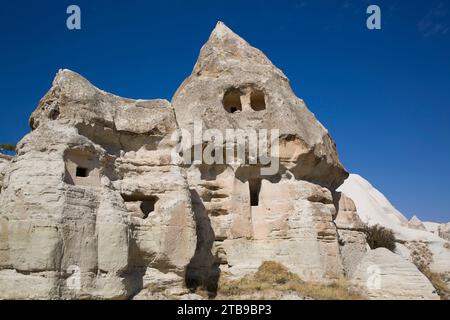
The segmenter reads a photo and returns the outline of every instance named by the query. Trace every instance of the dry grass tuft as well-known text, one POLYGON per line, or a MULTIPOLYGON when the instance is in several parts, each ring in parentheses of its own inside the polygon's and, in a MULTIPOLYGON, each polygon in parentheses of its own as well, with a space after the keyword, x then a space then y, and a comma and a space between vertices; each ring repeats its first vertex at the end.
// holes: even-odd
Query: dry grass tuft
POLYGON ((271 261, 267 261, 262 263, 262 264, 258 269, 254 276, 254 280, 274 284, 285 284, 291 281, 300 280, 298 276, 290 272, 286 267, 279 263, 271 261))
POLYGON ((302 281, 299 276, 290 272, 286 267, 276 262, 269 261, 262 264, 254 275, 248 276, 238 280, 229 280, 221 277, 219 284, 219 295, 229 298, 247 296, 254 296, 258 294, 264 298, 264 293, 270 292, 271 297, 283 297, 283 295, 294 293, 303 298, 310 298, 320 300, 360 300, 366 298, 350 288, 349 284, 344 280, 335 281, 328 284, 302 281))
POLYGON ((444 274, 441 274, 433 272, 428 269, 424 269, 426 270, 420 270, 429 280, 442 300, 450 300, 450 290, 445 280, 445 278, 444 274))

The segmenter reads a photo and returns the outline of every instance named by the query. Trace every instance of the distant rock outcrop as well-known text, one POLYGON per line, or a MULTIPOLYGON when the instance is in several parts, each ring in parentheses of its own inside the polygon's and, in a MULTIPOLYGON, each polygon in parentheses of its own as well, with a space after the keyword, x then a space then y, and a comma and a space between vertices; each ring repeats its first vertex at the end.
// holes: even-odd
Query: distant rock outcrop
POLYGON ((408 223, 408 227, 412 229, 414 229, 426 231, 426 228, 422 221, 416 216, 413 216, 408 223))
POLYGON ((344 194, 352 198, 356 207, 356 211, 363 222, 369 225, 380 225, 393 231, 398 241, 396 251, 404 260, 417 262, 426 261, 426 266, 430 271, 448 278, 450 274, 450 256, 449 243, 446 239, 445 224, 441 225, 434 223, 422 223, 418 218, 414 217, 409 221, 377 190, 367 181, 358 175, 352 174, 338 190, 344 194))
POLYGON ((438 233, 440 237, 449 241, 450 241, 450 223, 445 223, 447 224, 443 224, 439 225, 438 229, 438 233))

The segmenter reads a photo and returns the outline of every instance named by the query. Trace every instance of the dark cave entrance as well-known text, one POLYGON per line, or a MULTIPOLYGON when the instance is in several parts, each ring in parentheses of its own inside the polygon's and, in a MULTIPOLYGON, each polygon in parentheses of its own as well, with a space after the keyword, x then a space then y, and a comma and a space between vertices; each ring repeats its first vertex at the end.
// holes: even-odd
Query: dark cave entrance
POLYGON ((261 186, 261 179, 251 179, 247 182, 249 183, 250 203, 252 207, 259 206, 259 201, 261 186))

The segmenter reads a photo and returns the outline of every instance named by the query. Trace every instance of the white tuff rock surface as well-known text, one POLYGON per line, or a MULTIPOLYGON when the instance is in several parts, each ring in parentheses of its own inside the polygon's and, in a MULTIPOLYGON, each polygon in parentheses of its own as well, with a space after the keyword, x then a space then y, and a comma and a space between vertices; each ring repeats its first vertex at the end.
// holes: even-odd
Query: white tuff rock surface
MULTIPOLYGON (((371 185, 367 180, 356 174, 351 174, 337 190, 351 198, 354 202, 359 216, 363 222, 369 225, 375 225, 377 224, 390 229, 394 231, 398 239, 404 241, 439 241, 443 240, 420 227, 420 229, 410 227, 408 219, 390 203, 388 199, 378 190, 371 185)), ((414 224, 415 219, 412 220, 414 224)))
MULTIPOLYGON (((194 123, 201 123, 205 129, 213 128, 223 132, 227 129, 280 129, 280 169, 277 175, 262 177, 258 167, 247 165, 236 167, 225 165, 187 166, 187 176, 193 198, 193 209, 201 218, 202 243, 197 255, 188 269, 188 276, 205 281, 204 275, 217 273, 219 269, 237 277, 255 271, 263 261, 272 260, 282 263, 305 279, 317 280, 340 277, 344 272, 339 252, 338 235, 333 220, 335 209, 332 192, 348 175, 339 161, 334 143, 327 131, 307 108, 304 102, 295 96, 286 77, 264 54, 219 22, 202 48, 197 62, 191 74, 182 84, 173 97, 172 102, 180 128, 192 132, 194 123), (255 180, 259 183, 259 204, 251 207, 249 190, 255 180)), ((189 154, 194 145, 190 144, 182 153, 189 154)))
POLYGON ((440 225, 439 223, 433 222, 423 222, 424 225, 427 231, 432 232, 430 233, 438 234, 438 229, 440 225))
POLYGON ((427 231, 427 230, 424 224, 417 216, 413 216, 409 221, 408 223, 408 227, 412 229, 422 230, 423 231, 427 231))
POLYGON ((0 242, 0 296, 8 298, 127 298, 137 293, 142 287, 142 275, 150 268, 178 274, 180 278, 171 285, 182 285, 185 266, 194 254, 196 245, 195 224, 185 175, 181 169, 170 165, 170 135, 177 128, 169 102, 161 100, 148 101, 123 99, 101 91, 77 74, 68 70, 62 70, 57 75, 50 90, 40 102, 30 121, 33 130, 17 146, 17 155, 7 168, 0 200, 1 213, 0 218, 1 235, 0 242), (134 215, 133 206, 142 214, 146 206, 152 206, 148 217, 134 215), (79 280, 74 287, 71 282, 72 271, 79 280), (36 286, 29 286, 29 281, 36 282, 36 286))
POLYGON ((355 285, 365 290, 368 296, 372 299, 380 300, 381 299, 394 300, 398 299, 439 300, 439 298, 430 282, 417 268, 413 263, 407 261, 400 256, 395 254, 384 248, 377 248, 379 249, 369 251, 358 266, 353 276, 352 281, 355 285))
MULTIPOLYGON (((362 222, 374 222, 393 227, 403 238, 428 239, 431 248, 443 239, 426 231, 409 229, 407 220, 379 193, 360 177, 351 176, 341 189, 342 193, 336 191, 348 175, 339 160, 335 144, 326 130, 293 92, 285 75, 262 53, 219 22, 201 51, 193 72, 181 85, 172 100, 135 100, 118 97, 98 89, 81 76, 69 70, 59 70, 49 91, 42 99, 30 119, 31 132, 18 143, 16 155, 11 162, 0 157, 0 299, 198 299, 197 295, 189 293, 201 285, 214 295, 220 274, 236 277, 255 272, 263 261, 278 261, 306 280, 326 281, 346 277, 359 279, 364 265, 373 261, 382 264, 390 295, 395 284, 411 279, 402 296, 414 298, 434 298, 426 281, 399 256, 377 251, 368 253, 362 222), (191 164, 171 160, 176 142, 171 136, 179 129, 193 130, 194 122, 200 122, 205 129, 280 129, 279 169, 274 175, 262 176, 259 165, 191 164)), ((445 270, 446 253, 439 253, 433 263, 445 270)), ((182 150, 185 155, 198 146, 190 144, 182 150)))
POLYGON ((3 179, 4 175, 4 171, 9 164, 11 160, 11 157, 1 154, 0 155, 0 192, 2 188, 3 179))
POLYGON ((279 261, 307 280, 336 279, 344 275, 337 229, 333 221, 336 214, 333 192, 348 175, 339 161, 334 143, 326 130, 293 92, 286 77, 264 55, 219 22, 201 51, 192 75, 180 86, 171 103, 164 100, 135 100, 118 97, 98 89, 81 76, 69 70, 58 72, 49 91, 42 99, 30 119, 31 132, 17 145, 17 155, 5 171, 4 184, 0 198, 0 298, 104 298, 181 297, 186 295, 185 285, 192 289, 203 286, 214 293, 220 272, 227 271, 235 278, 254 271, 266 260, 279 261), (171 153, 175 144, 171 137, 177 128, 188 129, 197 119, 207 128, 229 129, 281 129, 280 168, 273 176, 261 177, 259 167, 243 164, 239 167, 224 165, 186 165, 171 162, 171 153), (229 101, 241 106, 242 110, 230 109, 229 101), (257 191, 258 205, 249 203, 257 191), (258 191, 252 186, 256 178, 258 191))
MULTIPOLYGON (((367 181, 359 175, 350 174, 350 176, 338 190, 353 199, 359 216, 363 222, 369 225, 374 225, 378 224, 394 231, 396 237, 399 241, 407 244, 416 242, 423 243, 430 251, 432 256, 429 266, 432 271, 437 273, 450 274, 450 250, 446 248, 449 242, 445 238, 445 225, 440 225, 432 223, 421 223, 419 219, 413 219, 409 221, 389 202, 383 194, 376 189, 367 181)), ((397 252, 407 259, 411 259, 411 252, 401 244, 397 244, 397 252)))
POLYGON ((450 223, 445 223, 447 224, 441 224, 438 228, 438 233, 440 237, 449 241, 450 241, 450 223))
POLYGON ((363 230, 364 229, 364 225, 357 213, 356 207, 352 199, 349 198, 343 193, 335 195, 335 203, 337 203, 337 215, 334 221, 338 229, 340 247, 340 251, 344 268, 345 274, 348 278, 352 276, 356 268, 366 253, 370 249, 367 244, 365 234, 363 230))

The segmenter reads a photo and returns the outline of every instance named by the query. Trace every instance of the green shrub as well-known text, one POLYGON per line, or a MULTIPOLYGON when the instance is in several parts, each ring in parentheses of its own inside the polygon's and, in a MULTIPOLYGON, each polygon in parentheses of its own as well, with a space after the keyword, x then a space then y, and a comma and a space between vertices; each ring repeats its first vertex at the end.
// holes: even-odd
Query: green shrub
POLYGON ((391 251, 394 251, 396 247, 396 239, 393 231, 389 229, 383 227, 379 225, 373 226, 365 226, 365 233, 367 238, 367 242, 372 250, 381 247, 386 248, 391 251))

